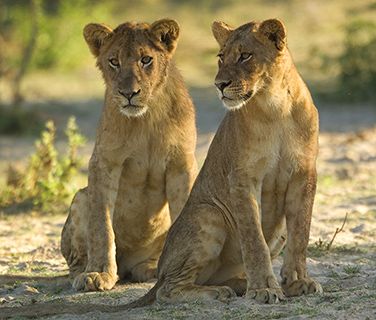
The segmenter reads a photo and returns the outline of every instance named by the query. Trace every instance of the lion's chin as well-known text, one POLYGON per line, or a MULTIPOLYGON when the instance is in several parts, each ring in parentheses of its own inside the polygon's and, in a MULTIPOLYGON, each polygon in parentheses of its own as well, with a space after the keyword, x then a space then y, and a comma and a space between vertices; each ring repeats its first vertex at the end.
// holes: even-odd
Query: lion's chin
POLYGON ((225 108, 231 111, 240 109, 246 105, 252 98, 254 95, 254 91, 251 91, 245 95, 240 99, 232 99, 225 96, 220 97, 221 100, 225 108))
POLYGON ((223 106, 227 109, 231 111, 233 110, 237 110, 241 108, 245 105, 245 102, 243 100, 235 101, 233 100, 229 101, 226 99, 222 99, 223 106))
POLYGON ((144 115, 147 111, 149 109, 145 106, 135 105, 128 105, 124 106, 121 106, 120 108, 120 112, 124 115, 128 117, 140 117, 144 115))

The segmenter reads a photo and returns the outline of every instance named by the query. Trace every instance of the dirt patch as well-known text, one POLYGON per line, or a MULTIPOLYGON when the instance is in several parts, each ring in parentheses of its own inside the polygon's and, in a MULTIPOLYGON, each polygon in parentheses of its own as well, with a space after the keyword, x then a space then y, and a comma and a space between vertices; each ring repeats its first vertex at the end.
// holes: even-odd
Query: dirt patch
MULTIPOLYGON (((125 304, 146 293, 153 284, 119 284, 111 292, 97 293, 74 293, 67 283, 42 280, 27 281, 13 285, 7 289, 13 296, 13 300, 4 303, 0 310, 0 316, 35 316, 39 317, 50 313, 59 314, 48 318, 53 319, 198 319, 295 319, 306 318, 329 319, 374 319, 376 308, 374 304, 376 296, 376 271, 375 266, 376 256, 368 251, 369 248, 361 248, 365 253, 358 253, 359 247, 353 251, 328 253, 320 257, 308 259, 310 273, 323 284, 324 294, 317 296, 311 296, 288 299, 277 305, 262 305, 243 298, 236 298, 226 303, 216 301, 206 302, 187 303, 176 305, 169 305, 155 304, 151 306, 132 310, 119 310, 125 304), (38 289, 38 292, 30 293, 25 289, 25 285, 38 289)), ((277 274, 281 265, 280 257, 275 263, 274 269, 277 274)))

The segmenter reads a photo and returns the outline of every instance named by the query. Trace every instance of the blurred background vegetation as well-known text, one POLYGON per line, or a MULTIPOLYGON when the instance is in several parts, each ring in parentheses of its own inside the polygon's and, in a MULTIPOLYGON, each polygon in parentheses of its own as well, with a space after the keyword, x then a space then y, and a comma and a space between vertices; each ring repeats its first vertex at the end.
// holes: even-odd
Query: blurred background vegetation
MULTIPOLYGON (((39 135, 46 121, 52 118, 55 122, 57 139, 64 137, 63 128, 70 115, 75 114, 80 130, 91 138, 85 154, 89 154, 103 98, 103 81, 95 67, 95 63, 82 37, 82 29, 88 22, 102 22, 114 27, 125 21, 143 21, 150 22, 165 17, 175 18, 181 26, 181 36, 175 59, 190 89, 197 106, 199 132, 215 132, 218 118, 206 125, 215 113, 201 112, 202 108, 220 108, 212 85, 217 66, 216 61, 217 45, 211 33, 210 24, 215 20, 222 20, 234 26, 238 26, 251 20, 261 20, 274 17, 284 20, 288 31, 288 44, 298 69, 308 84, 318 105, 351 104, 358 106, 366 104, 374 106, 376 95, 376 1, 365 0, 185 0, 0 0, 0 135, 0 147, 12 149, 15 140, 6 140, 5 135, 17 135, 21 138, 27 152, 31 153, 33 144, 27 137, 39 135)), ((50 124, 41 136, 51 134, 55 138, 55 127, 50 124)), ((57 175, 45 189, 58 189, 62 187, 54 185, 57 175)), ((0 158, 13 153, 0 150, 0 158)), ((25 156, 18 156, 25 163, 25 156)), ((2 198, 9 200, 9 193, 2 198)), ((55 141, 50 141, 49 149, 55 141)), ((68 159, 63 154, 61 159, 68 159)))
MULTIPOLYGON (((104 22, 114 27, 120 23, 131 20, 151 22, 162 17, 173 17, 181 24, 182 34, 176 57, 177 62, 189 84, 193 86, 210 86, 216 69, 215 57, 217 46, 210 32, 210 25, 213 20, 223 20, 235 26, 254 20, 276 17, 281 18, 287 25, 289 46, 300 71, 315 93, 329 98, 356 101, 365 101, 375 97, 376 72, 376 2, 367 0, 337 0, 333 1, 317 0, 193 0, 106 0, 0 0, 0 73, 1 81, 0 102, 5 103, 16 103, 56 89, 52 85, 67 79, 82 83, 83 74, 88 77, 98 77, 93 74, 94 63, 82 38, 82 27, 89 22, 104 22)), ((68 90, 69 86, 61 89, 68 90)))

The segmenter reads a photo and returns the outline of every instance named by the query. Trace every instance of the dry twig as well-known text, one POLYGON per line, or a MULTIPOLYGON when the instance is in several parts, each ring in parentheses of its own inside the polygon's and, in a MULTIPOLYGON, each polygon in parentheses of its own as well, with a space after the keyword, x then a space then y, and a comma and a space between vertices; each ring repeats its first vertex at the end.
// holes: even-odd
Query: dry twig
POLYGON ((346 214, 341 227, 340 228, 336 228, 335 232, 330 242, 323 240, 320 237, 319 240, 315 242, 316 248, 317 248, 323 251, 330 251, 331 248, 334 241, 336 237, 340 232, 344 231, 343 229, 347 220, 348 214, 347 212, 346 214))
POLYGON ((337 235, 341 232, 342 232, 344 227, 347 220, 348 214, 348 212, 347 212, 344 219, 342 226, 340 228, 336 228, 336 230, 331 240, 327 245, 327 250, 330 251, 332 245, 337 235))

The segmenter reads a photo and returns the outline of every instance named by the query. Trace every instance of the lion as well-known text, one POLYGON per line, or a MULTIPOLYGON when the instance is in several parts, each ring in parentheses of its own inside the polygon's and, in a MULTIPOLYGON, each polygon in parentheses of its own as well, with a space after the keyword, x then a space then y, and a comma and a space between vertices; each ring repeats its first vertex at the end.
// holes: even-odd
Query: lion
POLYGON ((144 297, 128 306, 135 307, 151 303, 156 299, 162 302, 194 301, 204 299, 226 300, 238 294, 265 303, 276 303, 288 296, 298 296, 322 291, 320 284, 307 275, 306 256, 316 184, 316 161, 318 150, 318 114, 308 89, 296 70, 287 46, 285 25, 280 20, 271 19, 260 22, 250 22, 235 29, 222 22, 214 22, 211 29, 220 47, 218 67, 215 83, 220 99, 228 110, 210 146, 207 157, 181 213, 170 229, 158 265, 158 282, 144 297), (286 243, 281 272, 281 286, 272 270, 272 259, 278 255, 286 243))
POLYGON ((197 172, 195 156, 196 134, 194 106, 180 74, 172 60, 179 35, 179 26, 175 20, 162 19, 150 25, 145 23, 123 23, 113 30, 105 25, 92 23, 84 27, 84 37, 102 73, 106 86, 104 107, 98 127, 94 149, 89 163, 88 186, 77 192, 72 202, 69 214, 62 232, 61 251, 68 264, 73 287, 77 290, 94 291, 111 290, 119 278, 129 278, 134 281, 146 281, 156 277, 157 264, 169 227, 176 219, 185 204, 197 172))

